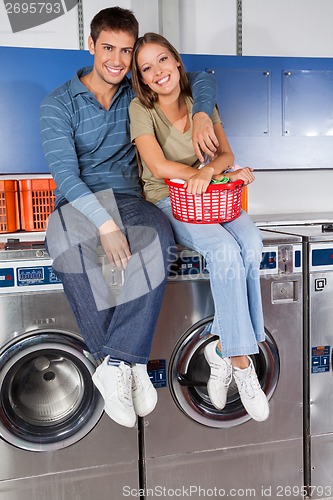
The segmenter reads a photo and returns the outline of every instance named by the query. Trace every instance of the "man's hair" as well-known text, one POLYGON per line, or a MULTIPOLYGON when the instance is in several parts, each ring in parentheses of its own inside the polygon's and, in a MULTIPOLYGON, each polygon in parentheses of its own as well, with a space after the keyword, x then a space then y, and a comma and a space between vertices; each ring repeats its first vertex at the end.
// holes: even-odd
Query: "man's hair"
POLYGON ((145 45, 151 43, 159 45, 167 49, 173 56, 179 65, 180 79, 180 86, 181 92, 185 95, 192 97, 190 85, 183 62, 179 53, 175 48, 166 38, 159 34, 155 33, 147 33, 138 39, 134 48, 131 76, 133 87, 137 97, 146 107, 151 108, 153 107, 158 98, 157 94, 146 85, 143 81, 137 62, 138 55, 141 48, 145 45))
POLYGON ((123 31, 133 35, 134 39, 137 40, 139 28, 138 22, 132 11, 118 7, 110 7, 102 10, 93 17, 90 26, 90 34, 95 44, 102 30, 109 30, 117 32, 123 31))

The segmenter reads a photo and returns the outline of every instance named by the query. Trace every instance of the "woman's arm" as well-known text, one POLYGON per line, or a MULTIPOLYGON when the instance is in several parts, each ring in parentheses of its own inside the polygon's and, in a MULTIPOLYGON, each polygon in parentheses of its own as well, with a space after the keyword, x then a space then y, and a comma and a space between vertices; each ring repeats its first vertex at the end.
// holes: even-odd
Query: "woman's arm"
POLYGON ((213 176, 224 172, 229 166, 233 165, 234 157, 227 139, 221 124, 214 124, 214 130, 219 140, 219 146, 214 160, 199 170, 181 163, 168 160, 165 157, 163 151, 156 138, 152 135, 146 135, 140 136, 135 139, 136 146, 141 157, 156 179, 172 178, 180 178, 186 181, 185 187, 189 193, 198 194, 205 192, 213 176))
POLYGON ((151 172, 156 179, 175 178, 179 178, 186 180, 190 178, 195 171, 193 167, 177 162, 166 159, 164 153, 155 136, 151 135, 142 135, 135 138, 135 143, 140 156, 151 172))
POLYGON ((233 155, 217 113, 213 119, 215 122, 214 127, 214 131, 217 135, 219 143, 215 159, 209 164, 198 170, 188 165, 167 159, 162 148, 157 140, 154 121, 154 113, 141 104, 138 99, 134 99, 130 106, 131 130, 131 136, 136 145, 139 154, 141 158, 156 179, 173 178, 180 178, 186 181, 192 180, 188 184, 191 192, 200 193, 204 192, 209 184, 213 176, 221 173, 233 164, 233 155))

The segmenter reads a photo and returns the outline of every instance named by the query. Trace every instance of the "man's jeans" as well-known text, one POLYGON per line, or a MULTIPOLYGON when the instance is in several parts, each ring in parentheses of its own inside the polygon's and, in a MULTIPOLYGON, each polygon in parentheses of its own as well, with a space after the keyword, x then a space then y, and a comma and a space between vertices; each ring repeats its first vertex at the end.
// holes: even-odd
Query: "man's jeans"
POLYGON ((49 254, 53 260, 53 269, 61 280, 66 294, 75 316, 82 335, 90 351, 96 359, 110 354, 131 363, 147 363, 165 289, 166 279, 169 272, 169 264, 173 253, 170 249, 174 244, 173 234, 168 220, 158 208, 141 198, 124 194, 113 194, 111 190, 95 194, 100 202, 112 217, 119 228, 123 230, 129 243, 131 254, 124 276, 124 283, 119 296, 113 296, 111 289, 106 282, 98 261, 96 250, 100 243, 98 230, 86 217, 68 203, 60 204, 50 216, 46 236, 46 242, 49 254))
POLYGON ((242 211, 240 217, 231 222, 223 224, 191 224, 182 222, 173 218, 169 196, 156 204, 167 215, 171 223, 177 242, 197 251, 204 256, 210 275, 210 285, 215 307, 215 313, 211 333, 219 335, 222 346, 222 353, 224 357, 258 353, 258 342, 265 340, 260 284, 259 268, 262 257, 262 240, 260 232, 246 212, 242 211))

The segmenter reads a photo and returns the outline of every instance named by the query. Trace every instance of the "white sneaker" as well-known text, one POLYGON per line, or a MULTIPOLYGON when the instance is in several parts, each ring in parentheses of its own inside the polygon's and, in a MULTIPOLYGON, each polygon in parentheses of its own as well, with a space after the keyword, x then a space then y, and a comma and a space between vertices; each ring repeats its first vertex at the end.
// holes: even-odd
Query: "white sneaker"
POLYGON ((134 364, 132 367, 132 392, 133 404, 136 415, 143 417, 147 415, 154 410, 157 402, 157 392, 151 381, 147 372, 147 366, 144 364, 134 364))
POLYGON ((101 394, 105 402, 104 410, 110 418, 119 424, 128 427, 134 427, 136 422, 136 416, 133 405, 132 396, 132 380, 131 367, 122 362, 117 366, 108 365, 107 362, 110 356, 107 356, 102 363, 96 370, 92 377, 93 382, 101 394))
POLYGON ((213 341, 206 345, 204 349, 204 355, 206 360, 210 367, 210 377, 207 384, 207 391, 213 406, 218 409, 223 409, 226 405, 228 389, 232 379, 232 368, 230 358, 222 358, 217 354, 216 349, 219 340, 213 341))
POLYGON ((233 374, 238 389, 239 395, 244 407, 249 415, 255 420, 260 422, 266 420, 269 415, 269 407, 267 398, 261 387, 251 358, 249 356, 249 367, 242 369, 235 367, 233 369, 233 374))

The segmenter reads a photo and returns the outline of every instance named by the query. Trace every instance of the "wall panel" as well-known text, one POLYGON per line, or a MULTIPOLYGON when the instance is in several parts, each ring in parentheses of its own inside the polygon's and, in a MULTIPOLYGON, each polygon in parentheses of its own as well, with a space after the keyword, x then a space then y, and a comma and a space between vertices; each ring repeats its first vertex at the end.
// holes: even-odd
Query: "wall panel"
POLYGON ((315 57, 333 57, 333 32, 332 28, 333 10, 333 0, 243 0, 243 55, 315 57))

